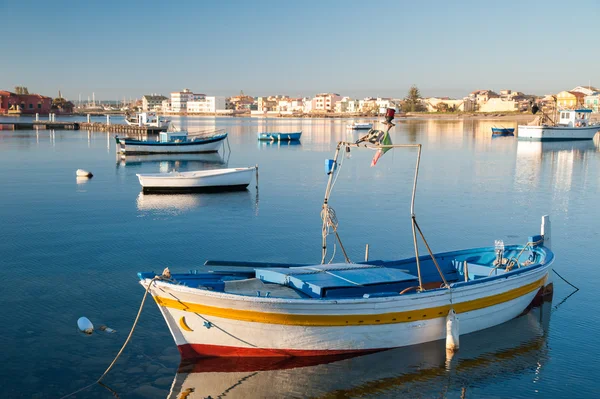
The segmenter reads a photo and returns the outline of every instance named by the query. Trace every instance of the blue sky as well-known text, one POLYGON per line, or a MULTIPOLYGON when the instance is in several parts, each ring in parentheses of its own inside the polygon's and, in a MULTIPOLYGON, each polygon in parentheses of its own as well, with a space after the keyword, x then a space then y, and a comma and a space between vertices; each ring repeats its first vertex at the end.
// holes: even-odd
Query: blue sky
POLYGON ((164 94, 184 88, 211 95, 235 95, 241 90, 253 96, 274 94, 313 95, 319 92, 335 92, 356 97, 373 96, 404 97, 411 84, 417 85, 423 95, 461 97, 476 89, 511 89, 533 94, 556 92, 584 84, 600 85, 600 52, 596 51, 600 29, 595 21, 600 12, 600 2, 593 0, 578 1, 576 7, 565 1, 405 1, 399 0, 347 1, 148 1, 138 2, 105 0, 96 2, 71 1, 57 2, 0 0, 3 39, 0 43, 0 89, 11 89, 16 85, 26 85, 31 91, 54 96, 60 90, 70 100, 85 99, 95 91, 96 99, 122 99, 155 92, 164 94))

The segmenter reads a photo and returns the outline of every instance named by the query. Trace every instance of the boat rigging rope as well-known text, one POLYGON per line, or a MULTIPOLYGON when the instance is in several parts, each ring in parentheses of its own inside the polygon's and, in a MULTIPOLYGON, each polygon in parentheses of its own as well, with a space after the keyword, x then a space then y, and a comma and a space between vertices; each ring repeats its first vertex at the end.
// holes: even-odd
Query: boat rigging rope
POLYGON ((147 287, 142 300, 137 314, 128 336, 121 348, 111 363, 101 376, 94 382, 80 389, 60 398, 62 399, 70 397, 91 387, 96 384, 100 384, 103 378, 107 375, 114 365, 130 341, 131 338, 139 320, 143 307, 151 286, 157 280, 170 280, 171 275, 167 267, 162 274, 163 275, 158 275, 151 279, 147 287))

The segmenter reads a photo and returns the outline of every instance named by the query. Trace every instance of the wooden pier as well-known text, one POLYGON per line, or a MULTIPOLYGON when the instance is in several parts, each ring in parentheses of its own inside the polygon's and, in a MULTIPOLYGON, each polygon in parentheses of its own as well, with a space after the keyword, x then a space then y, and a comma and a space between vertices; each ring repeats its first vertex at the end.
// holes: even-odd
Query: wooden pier
POLYGON ((99 122, 92 123, 82 122, 78 124, 82 130, 98 131, 118 133, 130 133, 138 135, 157 134, 162 131, 166 131, 166 127, 161 128, 157 127, 146 127, 134 126, 122 124, 115 124, 97 123, 99 122))
POLYGON ((49 121, 33 121, 31 122, 0 122, 0 130, 33 130, 37 129, 74 130, 81 130, 97 131, 119 133, 125 133, 137 135, 157 134, 162 131, 166 131, 166 128, 133 126, 122 124, 90 123, 86 122, 71 122, 49 121))
POLYGON ((76 130, 80 129, 80 122, 42 121, 34 121, 32 122, 0 122, 0 126, 1 130, 23 130, 46 129, 57 129, 76 130))

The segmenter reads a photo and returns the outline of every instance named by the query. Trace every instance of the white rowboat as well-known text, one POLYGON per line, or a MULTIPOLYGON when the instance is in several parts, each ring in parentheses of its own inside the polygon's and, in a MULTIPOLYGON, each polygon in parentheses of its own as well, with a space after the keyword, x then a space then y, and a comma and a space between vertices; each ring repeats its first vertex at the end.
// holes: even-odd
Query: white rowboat
POLYGON ((248 167, 246 168, 233 168, 180 172, 141 174, 136 174, 142 187, 144 192, 183 192, 206 191, 229 191, 245 189, 250 183, 257 167, 248 167))
POLYGON ((356 123, 356 122, 346 126, 348 129, 359 130, 368 130, 373 128, 373 124, 371 123, 356 123))

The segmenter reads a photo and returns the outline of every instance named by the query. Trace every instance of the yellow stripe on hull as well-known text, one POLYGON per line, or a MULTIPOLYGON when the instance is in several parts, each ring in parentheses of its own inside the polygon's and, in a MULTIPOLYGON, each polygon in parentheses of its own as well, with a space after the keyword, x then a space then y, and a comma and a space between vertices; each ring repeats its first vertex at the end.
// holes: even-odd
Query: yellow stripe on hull
POLYGON ((271 324, 306 326, 350 326, 391 324, 411 322, 446 317, 451 307, 459 314, 476 310, 500 304, 518 298, 542 287, 547 279, 547 275, 541 279, 523 286, 500 294, 449 305, 408 311, 377 314, 357 315, 313 315, 261 312, 257 311, 223 308, 179 301, 169 298, 154 296, 155 300, 159 306, 210 316, 242 321, 271 324))

